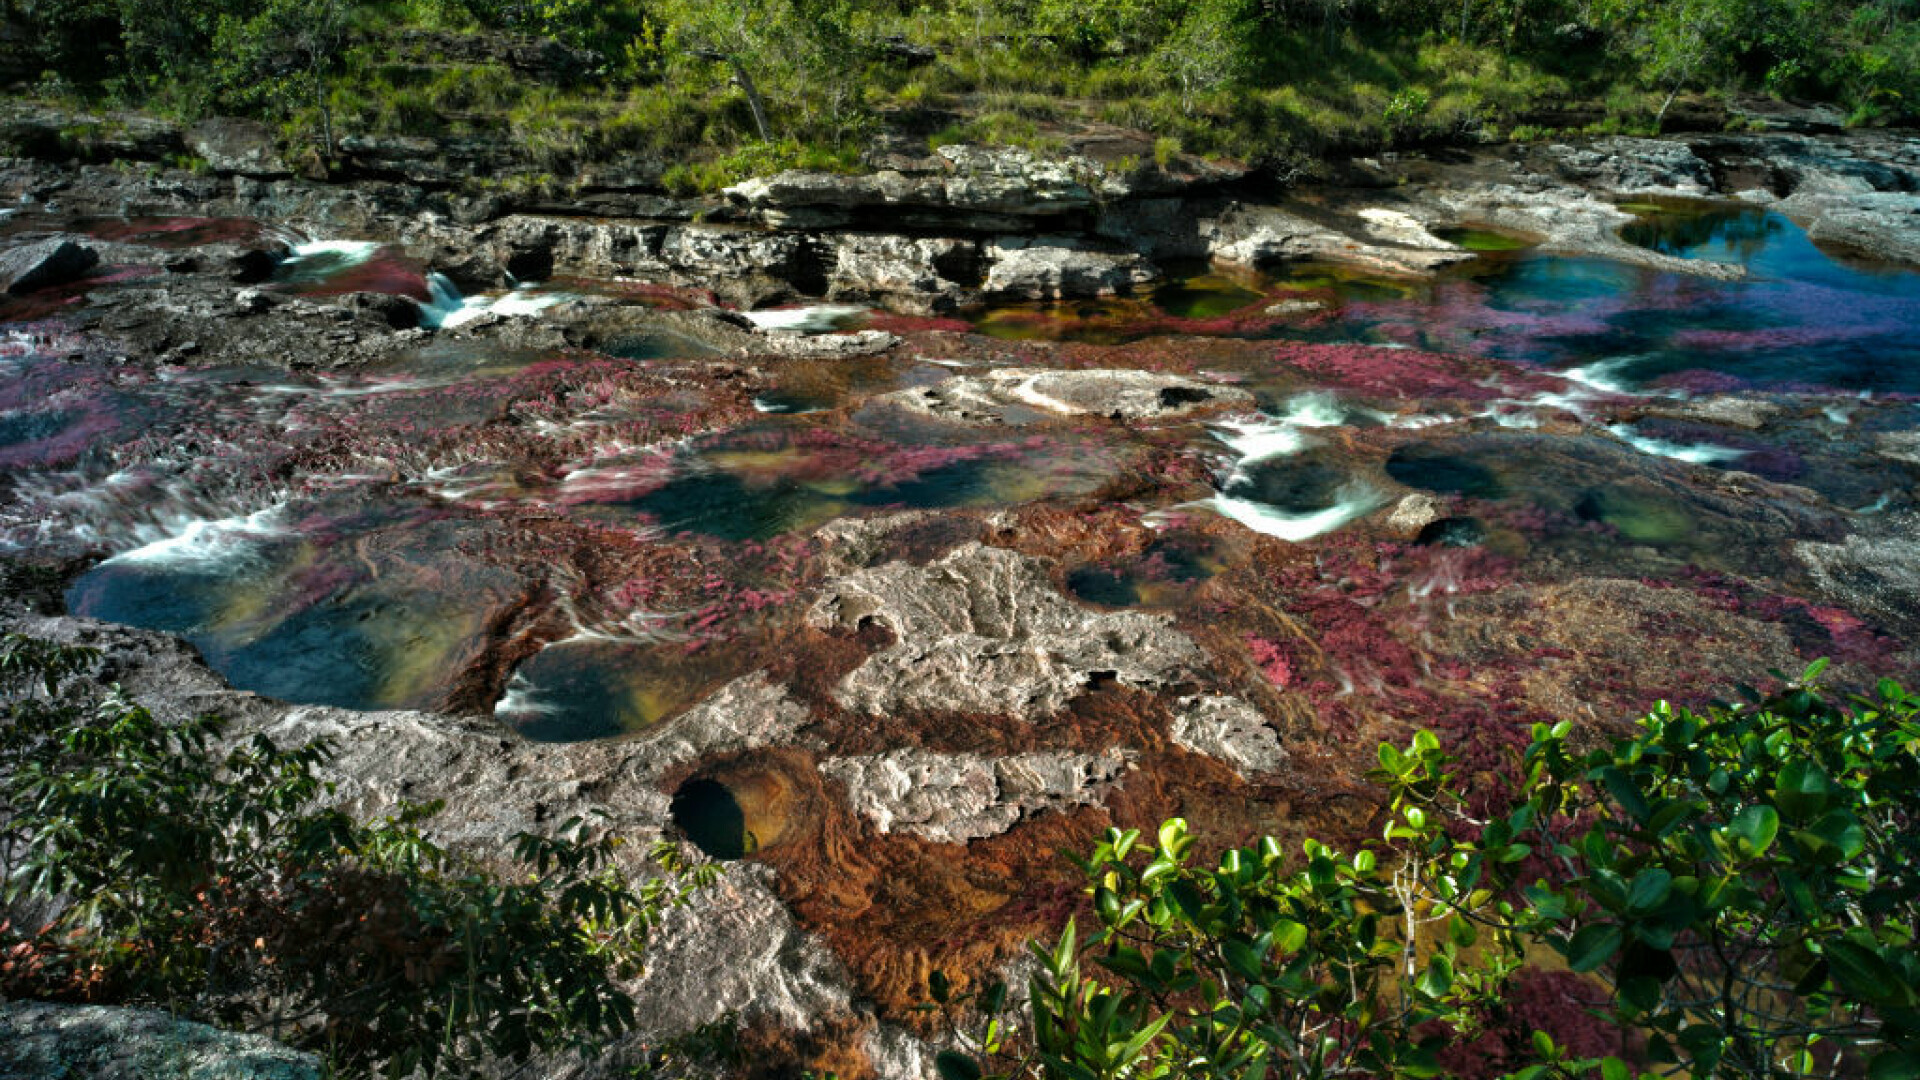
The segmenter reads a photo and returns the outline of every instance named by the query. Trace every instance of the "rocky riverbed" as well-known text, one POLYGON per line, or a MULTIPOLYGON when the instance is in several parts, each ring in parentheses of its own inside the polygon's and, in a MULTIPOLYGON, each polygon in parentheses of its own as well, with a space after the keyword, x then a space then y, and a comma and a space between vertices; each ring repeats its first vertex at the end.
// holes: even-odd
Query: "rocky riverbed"
MULTIPOLYGON (((1721 135, 1537 145, 1351 162, 1338 185, 1277 190, 1235 168, 1184 160, 1163 168, 968 147, 882 155, 866 177, 783 173, 699 202, 667 198, 640 176, 584 178, 574 201, 478 196, 458 184, 459 147, 359 147, 344 180, 295 178, 244 129, 122 128, 129 159, 189 144, 211 167, 193 174, 21 157, 0 161, 0 543, 9 562, 5 628, 103 646, 103 673, 172 716, 213 709, 278 739, 336 738, 338 798, 369 814, 405 799, 447 799, 437 830, 475 852, 595 808, 633 839, 671 836, 729 862, 721 884, 672 917, 639 988, 650 1038, 733 1015, 764 1059, 858 1076, 926 1076, 937 1032, 914 1010, 935 967, 966 983, 1004 968, 1081 904, 1068 850, 1106 828, 1186 815, 1206 842, 1366 835, 1376 806, 1362 777, 1377 740, 1437 729, 1484 791, 1537 720, 1567 717, 1605 733, 1660 697, 1700 702, 1828 655, 1842 685, 1919 669, 1920 141, 1902 133, 1721 135)), ((34 117, 14 115, 0 136, 31 150, 34 117)), ((547 1071, 600 1076, 619 1056, 547 1071)))

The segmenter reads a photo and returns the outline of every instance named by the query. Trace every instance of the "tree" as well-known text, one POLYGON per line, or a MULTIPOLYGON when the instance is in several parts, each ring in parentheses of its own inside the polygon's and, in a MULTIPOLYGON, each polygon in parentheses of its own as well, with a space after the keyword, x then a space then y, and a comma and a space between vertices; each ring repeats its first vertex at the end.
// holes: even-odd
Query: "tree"
POLYGON ((14 636, 0 642, 0 856, 9 870, 4 896, 12 912, 53 911, 36 930, 0 926, 0 995, 157 1004, 207 1021, 264 1033, 327 1054, 346 1075, 432 1073, 490 1057, 513 1058, 608 1038, 634 1025, 633 1003, 616 982, 636 970, 642 946, 662 911, 712 875, 710 868, 688 870, 665 848, 653 854, 663 873, 634 888, 614 866, 619 840, 570 821, 557 837, 517 836, 512 853, 521 875, 506 881, 428 840, 419 827, 438 807, 412 804, 384 821, 366 825, 316 803, 328 788, 316 772, 333 754, 324 742, 284 750, 261 736, 218 752, 223 723, 211 715, 168 726, 117 692, 89 695, 80 677, 95 659, 90 653, 14 636))
POLYGON ((1608 3, 1603 10, 1628 28, 1627 37, 1647 80, 1667 91, 1654 120, 1658 126, 1680 92, 1698 80, 1730 66, 1735 50, 1736 34, 1742 24, 1736 0, 1660 0, 1651 4, 1628 0, 1608 3))
POLYGON ((219 22, 214 41, 215 71, 227 102, 246 108, 264 107, 289 115, 304 106, 311 106, 320 120, 324 156, 331 160, 336 150, 327 79, 348 44, 352 11, 346 0, 267 0, 250 13, 227 15, 219 22))
POLYGON ((1247 0, 1195 0, 1153 56, 1156 65, 1170 76, 1180 89, 1183 110, 1192 112, 1200 95, 1229 87, 1246 78, 1253 68, 1252 48, 1255 25, 1247 0))
MULTIPOLYGON (((1405 750, 1383 744, 1374 777, 1385 789, 1381 837, 1350 856, 1310 840, 1297 864, 1271 838, 1198 865, 1183 821, 1168 821, 1153 842, 1113 829, 1081 864, 1097 925, 1084 939, 1071 923, 1057 943, 1033 946, 1042 966, 1030 989, 1026 1044, 1005 1038, 998 1020, 971 1044, 984 1058, 951 1050, 939 1060, 947 1080, 976 1080, 991 1063, 1007 1074, 1093 1080, 1124 1077, 1434 1077, 1442 1045, 1466 1037, 1508 989, 1531 947, 1549 946, 1591 979, 1595 1015, 1646 1035, 1645 1076, 1809 1077, 1861 1070, 1873 1080, 1909 1080, 1920 1066, 1920 700, 1889 680, 1873 696, 1837 706, 1819 694, 1817 663, 1794 686, 1754 705, 1693 711, 1658 705, 1632 735, 1586 755, 1569 750, 1570 724, 1538 725, 1503 813, 1480 821, 1467 817, 1439 741, 1422 731, 1405 750)), ((1576 1060, 1547 1036, 1535 1035, 1535 1060, 1512 1075, 1518 1080, 1591 1075, 1623 1080, 1633 1072, 1621 1059, 1576 1060)), ((930 987, 937 1002, 999 1011, 1005 987, 956 997, 943 976, 930 987)))

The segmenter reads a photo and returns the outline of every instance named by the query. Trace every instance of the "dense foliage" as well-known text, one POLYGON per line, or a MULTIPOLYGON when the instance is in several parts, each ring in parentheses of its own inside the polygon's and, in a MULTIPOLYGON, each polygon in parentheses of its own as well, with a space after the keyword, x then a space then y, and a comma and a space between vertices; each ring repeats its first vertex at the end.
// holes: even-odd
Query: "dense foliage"
MULTIPOLYGON (((1572 972, 1592 1014, 1616 1034, 1614 1054, 1575 1053, 1564 1033, 1533 1031, 1522 1063, 1501 1062, 1516 1077, 1647 1074, 1734 1078, 1853 1075, 1899 1080, 1920 1076, 1920 699, 1885 681, 1874 696, 1836 705, 1811 686, 1818 664, 1796 686, 1759 704, 1694 712, 1661 704, 1625 739, 1585 754, 1572 750, 1568 724, 1536 728, 1510 803, 1493 819, 1468 818, 1438 740, 1423 732, 1405 750, 1383 745, 1376 777, 1388 794, 1381 839, 1349 854, 1309 841, 1296 861, 1271 839, 1200 864, 1184 823, 1170 820, 1153 840, 1114 830, 1083 861, 1097 926, 1084 941, 1072 926, 1040 958, 1029 1001, 1030 1045, 1005 1046, 998 1019, 976 1038, 980 1057, 949 1051, 940 1061, 949 1080, 974 1080, 990 1065, 1007 1073, 1087 1080, 1127 1077, 1429 1077, 1459 1071, 1446 1054, 1503 1021, 1530 965, 1549 949, 1572 972)), ((974 1003, 990 1016, 1002 1009, 1006 988, 990 987, 974 1003)), ((951 1006, 962 1000, 939 978, 932 996, 951 1006)))
POLYGON ((1394 141, 1526 133, 1536 117, 1589 116, 1614 129, 1656 127, 1682 91, 1743 90, 1836 101, 1859 123, 1913 116, 1920 101, 1920 0, 1120 0, 1097 4, 1060 0, 380 0, 0 0, 35 50, 44 92, 103 96, 191 115, 217 109, 280 117, 334 145, 328 129, 424 131, 506 125, 524 144, 550 149, 553 162, 632 149, 681 151, 700 146, 714 176, 802 161, 828 166, 857 150, 880 124, 933 137, 1045 145, 1056 122, 1094 119, 1136 126, 1195 150, 1277 160, 1334 145, 1360 149, 1394 141), (500 31, 552 38, 573 50, 576 61, 533 71, 519 60, 464 52, 446 36, 500 31))
POLYGON ((649 929, 688 881, 668 850, 654 853, 665 872, 635 889, 612 862, 619 841, 570 822, 557 838, 521 834, 515 841, 512 877, 504 878, 431 842, 419 827, 437 808, 418 804, 371 825, 316 804, 327 788, 316 772, 332 755, 325 742, 285 750, 261 736, 218 750, 223 724, 210 715, 168 726, 118 692, 88 694, 83 676, 97 658, 89 651, 11 635, 0 641, 0 852, 8 910, 39 925, 0 924, 0 996, 114 1003, 154 1003, 222 1026, 259 1031, 322 1053, 343 1075, 452 1071, 479 1057, 517 1057, 610 1037, 633 1026, 633 1003, 615 982, 635 970, 649 929))

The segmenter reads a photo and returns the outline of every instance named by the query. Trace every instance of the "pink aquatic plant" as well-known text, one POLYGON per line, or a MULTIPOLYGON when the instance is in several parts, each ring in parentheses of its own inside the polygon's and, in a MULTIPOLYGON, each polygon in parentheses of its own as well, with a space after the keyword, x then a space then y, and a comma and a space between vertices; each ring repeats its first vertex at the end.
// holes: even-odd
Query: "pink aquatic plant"
POLYGON ((1278 688, 1285 689, 1293 682, 1294 676, 1291 663, 1285 650, 1279 645, 1263 637, 1248 636, 1247 645, 1256 665, 1269 682, 1278 688))
POLYGON ((1447 398, 1481 402, 1504 395, 1504 390, 1486 385, 1484 374, 1468 369, 1459 358, 1418 350, 1359 345, 1288 344, 1277 350, 1276 360, 1334 386, 1369 396, 1421 398, 1447 398))

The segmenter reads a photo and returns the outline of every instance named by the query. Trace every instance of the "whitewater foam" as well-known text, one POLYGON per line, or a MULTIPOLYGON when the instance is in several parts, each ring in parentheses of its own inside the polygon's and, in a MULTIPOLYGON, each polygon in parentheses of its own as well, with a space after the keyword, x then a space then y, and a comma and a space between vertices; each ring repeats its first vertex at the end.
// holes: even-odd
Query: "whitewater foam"
POLYGON ((740 313, 759 330, 771 332, 810 334, 826 333, 837 329, 848 318, 866 313, 867 309, 859 306, 829 304, 748 312, 740 313))

